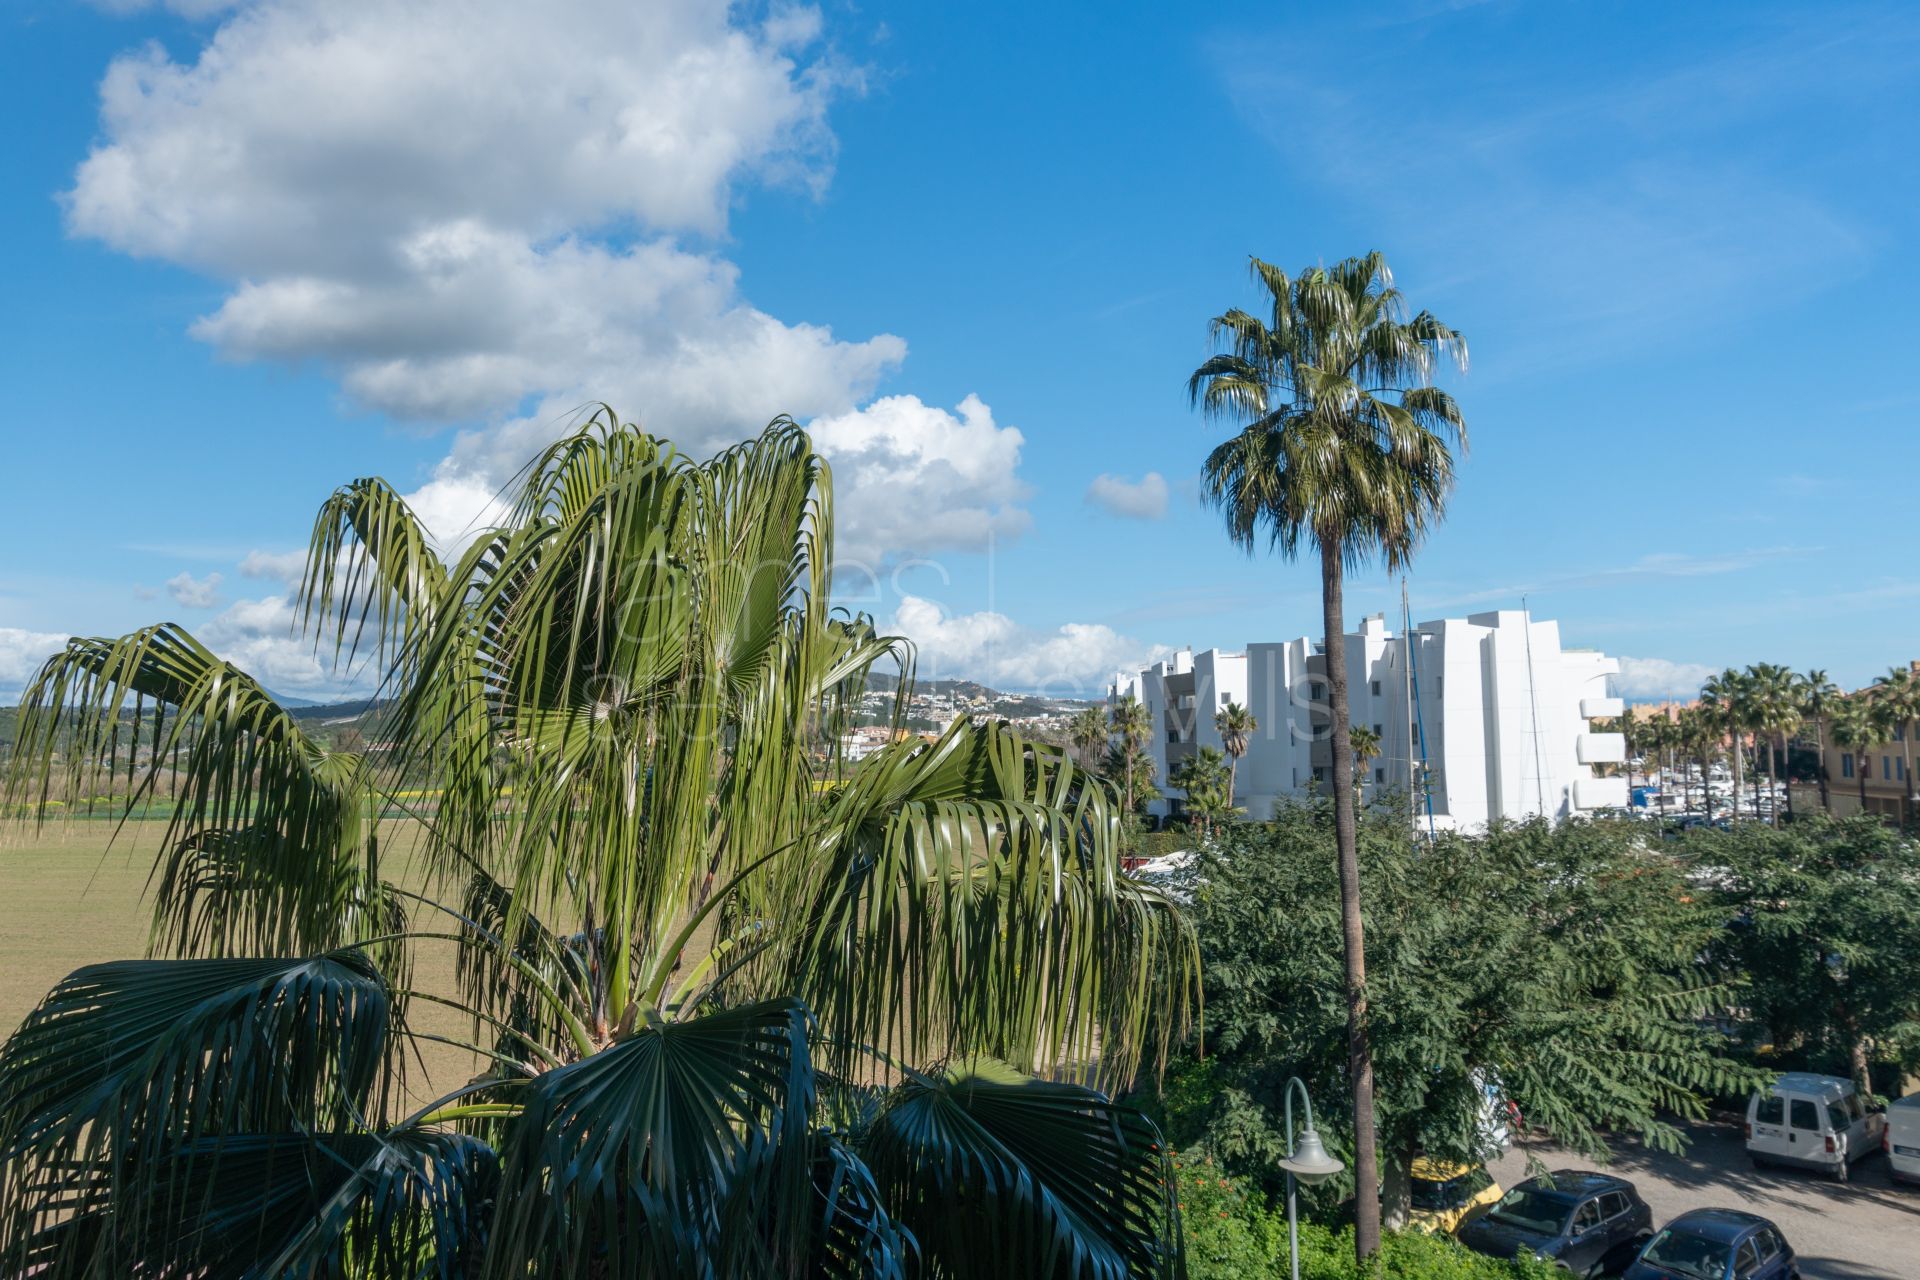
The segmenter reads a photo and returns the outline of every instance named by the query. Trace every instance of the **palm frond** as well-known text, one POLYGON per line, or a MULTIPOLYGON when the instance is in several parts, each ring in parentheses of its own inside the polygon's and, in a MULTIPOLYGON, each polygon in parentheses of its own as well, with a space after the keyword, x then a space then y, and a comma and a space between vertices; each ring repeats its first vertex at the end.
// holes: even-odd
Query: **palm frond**
POLYGON ((165 623, 117 639, 77 638, 47 662, 23 695, 18 740, 7 782, 6 799, 23 814, 43 821, 57 792, 90 796, 105 792, 124 818, 173 793, 155 885, 154 948, 217 955, 245 949, 308 953, 373 936, 385 922, 373 817, 372 779, 363 756, 323 748, 249 675, 213 654, 183 628, 165 623), (210 857, 245 890, 245 910, 237 899, 211 915, 194 906, 210 857))
POLYGON ((351 951, 295 960, 128 961, 89 966, 63 980, 0 1049, 0 1258, 24 1249, 53 1221, 122 1203, 159 1203, 181 1179, 194 1177, 179 1164, 199 1141, 237 1134, 338 1127, 358 1121, 383 1078, 391 1010, 385 982, 364 955, 351 951))
POLYGON ((1083 1087, 1035 1080, 992 1061, 972 1061, 941 1078, 914 1077, 900 1088, 859 1145, 895 1217, 916 1234, 925 1260, 925 1274, 949 1280, 1019 1276, 1045 1280, 1132 1280, 1185 1274, 1168 1158, 1155 1126, 1142 1114, 1083 1087))
POLYGON ((815 1193, 807 1136, 814 1095, 805 1010, 795 1001, 774 999, 675 1024, 650 1020, 608 1050, 530 1081, 521 1094, 524 1110, 504 1150, 499 1209, 490 1246, 488 1275, 587 1274, 590 1266, 614 1275, 793 1275, 808 1252, 815 1193), (725 1273, 709 1264, 728 1258, 725 1273))

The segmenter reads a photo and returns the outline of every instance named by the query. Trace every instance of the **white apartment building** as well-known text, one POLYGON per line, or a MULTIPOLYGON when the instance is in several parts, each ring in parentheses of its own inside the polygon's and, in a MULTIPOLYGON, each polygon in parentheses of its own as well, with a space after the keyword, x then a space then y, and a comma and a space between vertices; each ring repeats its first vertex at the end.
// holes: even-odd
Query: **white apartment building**
MULTIPOLYGON (((1495 818, 1518 819, 1542 813, 1556 820, 1586 810, 1627 804, 1625 778, 1595 778, 1591 765, 1623 760, 1623 736, 1592 731, 1590 720, 1623 713, 1611 686, 1620 664, 1596 651, 1562 647, 1558 625, 1516 610, 1421 623, 1408 635, 1394 635, 1377 614, 1345 636, 1351 722, 1375 730, 1382 748, 1362 781, 1363 796, 1410 797, 1418 825, 1442 829, 1475 830, 1495 818)), ((1325 663, 1321 644, 1305 638, 1249 644, 1243 653, 1182 651, 1137 673, 1116 674, 1109 701, 1131 694, 1146 705, 1154 728, 1149 748, 1164 795, 1150 810, 1165 816, 1180 798, 1167 784, 1170 769, 1201 746, 1222 746, 1214 715, 1227 700, 1250 707, 1259 725, 1237 770, 1236 803, 1254 818, 1268 818, 1281 800, 1330 784, 1335 755, 1327 726, 1325 663)), ((1343 734, 1339 758, 1352 767, 1343 734)))

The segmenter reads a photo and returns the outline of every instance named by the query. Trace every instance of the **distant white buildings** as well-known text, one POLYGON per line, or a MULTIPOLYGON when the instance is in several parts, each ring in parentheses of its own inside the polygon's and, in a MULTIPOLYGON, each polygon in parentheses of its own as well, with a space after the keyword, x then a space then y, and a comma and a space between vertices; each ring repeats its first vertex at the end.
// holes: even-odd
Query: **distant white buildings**
MULTIPOLYGON (((1590 766, 1624 759, 1622 735, 1592 731, 1591 719, 1621 715, 1624 706, 1611 689, 1618 661, 1591 650, 1562 648, 1557 622, 1533 619, 1521 611, 1499 611, 1419 624, 1409 637, 1391 633, 1377 614, 1345 637, 1351 720, 1379 736, 1381 756, 1369 762, 1362 789, 1367 799, 1393 791, 1404 803, 1410 795, 1419 825, 1426 826, 1429 800, 1436 829, 1482 828, 1494 817, 1517 819, 1541 813, 1558 820, 1577 812, 1627 804, 1625 778, 1596 778, 1590 766)), ((1353 767, 1343 733, 1337 754, 1328 734, 1324 659, 1319 642, 1305 639, 1248 645, 1243 653, 1183 651, 1140 672, 1116 674, 1109 700, 1132 694, 1147 706, 1154 728, 1149 747, 1165 797, 1151 807, 1162 815, 1173 811, 1180 794, 1166 785, 1170 769, 1202 745, 1222 746, 1214 715, 1228 699, 1251 708, 1259 726, 1238 766, 1235 801, 1254 818, 1267 818, 1283 798, 1302 795, 1315 780, 1325 789, 1336 761, 1353 767)))

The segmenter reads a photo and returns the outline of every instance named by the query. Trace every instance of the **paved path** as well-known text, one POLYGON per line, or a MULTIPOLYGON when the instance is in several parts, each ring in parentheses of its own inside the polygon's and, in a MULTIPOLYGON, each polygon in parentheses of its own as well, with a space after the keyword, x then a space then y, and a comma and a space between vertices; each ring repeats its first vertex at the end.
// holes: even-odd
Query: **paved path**
MULTIPOLYGON (((1647 1150, 1632 1140, 1617 1142, 1614 1161, 1606 1169, 1633 1182, 1652 1210, 1656 1229, 1689 1208, 1736 1207, 1768 1217, 1779 1226, 1798 1255, 1805 1280, 1917 1280, 1920 1276, 1920 1187, 1892 1183, 1884 1155, 1872 1154, 1853 1166, 1851 1182, 1838 1185, 1815 1174, 1776 1168, 1753 1170, 1745 1153, 1741 1124, 1731 1119, 1690 1127, 1691 1146, 1680 1157, 1647 1150)), ((1528 1153, 1552 1168, 1594 1167, 1545 1145, 1518 1145, 1492 1169, 1503 1188, 1524 1180, 1528 1153)))

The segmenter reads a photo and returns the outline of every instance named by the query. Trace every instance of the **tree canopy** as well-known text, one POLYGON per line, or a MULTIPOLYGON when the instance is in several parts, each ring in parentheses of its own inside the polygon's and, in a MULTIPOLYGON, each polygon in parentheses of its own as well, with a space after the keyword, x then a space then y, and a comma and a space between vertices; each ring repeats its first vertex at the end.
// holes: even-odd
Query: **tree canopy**
MULTIPOLYGON (((1416 1154, 1471 1160, 1487 1157, 1501 1098, 1561 1144, 1598 1157, 1610 1131, 1629 1130, 1668 1150, 1681 1141, 1672 1119, 1699 1117, 1708 1098, 1747 1087, 1760 1076, 1736 1062, 1706 1017, 1728 1007, 1737 991, 1729 973, 1701 961, 1723 922, 1716 908, 1690 891, 1680 861, 1648 851, 1626 825, 1529 822, 1471 836, 1443 834, 1430 845, 1410 837, 1396 818, 1363 814, 1360 832, 1383 1173, 1392 1203, 1416 1154)), ((1199 1142, 1236 1171, 1272 1178, 1285 1146, 1278 1119, 1283 1081, 1297 1074, 1307 1083, 1331 1141, 1347 1143, 1345 1009, 1341 986, 1339 895, 1325 867, 1332 821, 1326 802, 1284 805, 1271 825, 1231 827, 1196 864, 1189 886, 1208 1000, 1206 1058, 1184 1059, 1169 1086, 1171 1136, 1185 1147, 1199 1142)))

